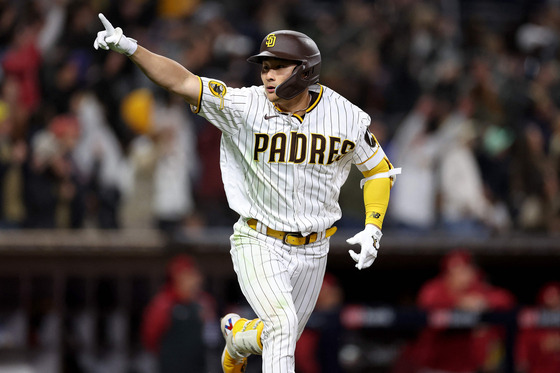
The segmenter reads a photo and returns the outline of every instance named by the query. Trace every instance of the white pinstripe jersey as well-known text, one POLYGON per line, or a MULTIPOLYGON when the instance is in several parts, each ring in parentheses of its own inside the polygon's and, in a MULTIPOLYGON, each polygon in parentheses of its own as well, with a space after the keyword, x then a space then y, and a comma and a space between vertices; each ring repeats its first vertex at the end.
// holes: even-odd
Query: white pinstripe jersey
MULTIPOLYGON (((202 116, 222 131, 221 148, 221 171, 228 202, 231 208, 244 218, 255 218, 267 226, 276 230, 302 233, 321 232, 333 225, 342 215, 338 201, 340 189, 347 178, 352 163, 357 165, 360 171, 370 170, 385 158, 384 152, 368 129, 370 118, 366 113, 332 90, 319 84, 310 87, 310 91, 316 93, 315 98, 304 117, 281 113, 267 98, 263 87, 230 88, 220 81, 201 77, 201 92, 197 106, 191 106, 192 111, 202 116)), ((357 194, 360 188, 356 185, 357 194)))

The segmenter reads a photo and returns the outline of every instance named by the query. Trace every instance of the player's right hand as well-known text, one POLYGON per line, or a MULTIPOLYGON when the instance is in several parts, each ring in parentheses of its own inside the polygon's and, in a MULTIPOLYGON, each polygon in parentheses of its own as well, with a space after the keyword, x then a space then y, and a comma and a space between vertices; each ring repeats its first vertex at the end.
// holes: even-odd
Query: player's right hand
POLYGON ((94 42, 94 47, 96 50, 100 47, 106 50, 110 49, 122 54, 129 56, 135 52, 137 48, 137 41, 131 38, 124 36, 121 27, 114 28, 112 25, 101 12, 98 16, 106 30, 98 32, 97 36, 94 42))

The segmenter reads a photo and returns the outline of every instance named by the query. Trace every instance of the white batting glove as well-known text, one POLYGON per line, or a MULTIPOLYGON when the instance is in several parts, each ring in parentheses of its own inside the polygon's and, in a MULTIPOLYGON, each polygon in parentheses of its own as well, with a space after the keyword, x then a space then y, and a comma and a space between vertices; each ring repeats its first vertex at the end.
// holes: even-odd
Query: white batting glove
POLYGON ((360 254, 358 254, 352 250, 348 251, 353 260, 358 264, 354 265, 360 270, 371 266, 376 258, 379 247, 379 242, 382 236, 381 230, 373 224, 367 224, 364 230, 358 233, 351 238, 347 239, 347 243, 354 245, 355 244, 360 244, 361 248, 360 254))
POLYGON ((96 50, 100 47, 106 50, 110 49, 122 54, 129 56, 135 52, 137 48, 137 41, 131 38, 124 36, 121 27, 114 28, 112 25, 101 12, 98 16, 105 28, 105 30, 98 32, 97 37, 94 42, 94 47, 96 50))

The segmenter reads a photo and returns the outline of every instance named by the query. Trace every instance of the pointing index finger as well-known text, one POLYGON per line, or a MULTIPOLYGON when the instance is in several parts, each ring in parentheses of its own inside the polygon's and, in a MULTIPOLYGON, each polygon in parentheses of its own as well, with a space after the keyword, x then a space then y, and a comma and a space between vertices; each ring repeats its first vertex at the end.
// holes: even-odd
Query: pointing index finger
POLYGON ((115 29, 114 28, 112 25, 102 13, 99 13, 98 18, 99 16, 99 18, 103 24, 107 32, 107 36, 112 36, 110 35, 114 34, 115 29))

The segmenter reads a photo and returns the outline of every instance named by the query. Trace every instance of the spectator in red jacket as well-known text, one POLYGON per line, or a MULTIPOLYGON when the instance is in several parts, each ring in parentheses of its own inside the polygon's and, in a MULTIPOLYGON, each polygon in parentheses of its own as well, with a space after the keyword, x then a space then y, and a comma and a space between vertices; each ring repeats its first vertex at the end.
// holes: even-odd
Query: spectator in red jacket
MULTIPOLYGON (((514 306, 514 298, 509 292, 503 289, 493 286, 484 279, 480 270, 475 266, 469 253, 460 250, 451 253, 444 257, 440 275, 424 284, 420 290, 418 298, 418 306, 429 312, 445 310, 456 310, 476 312, 506 310, 514 306)), ((483 371, 496 347, 501 345, 502 341, 501 330, 495 327, 457 328, 450 328, 435 326, 430 326, 421 332, 412 350, 412 356, 420 370, 459 373, 469 373, 483 371)))
POLYGON ((203 334, 206 309, 204 295, 201 290, 203 278, 197 266, 191 257, 184 255, 180 255, 173 258, 168 265, 166 283, 163 288, 152 300, 145 311, 142 326, 142 338, 145 348, 157 355, 160 373, 203 372, 206 366, 205 357, 206 352, 203 334))
MULTIPOLYGON (((516 358, 517 370, 524 373, 553 373, 560 372, 560 329, 556 328, 536 328, 526 324, 526 328, 521 331, 519 335, 516 358)), ((560 282, 552 282, 543 286, 539 293, 537 303, 542 311, 549 311, 560 312, 560 282)), ((534 318, 530 318, 528 321, 534 318)))

